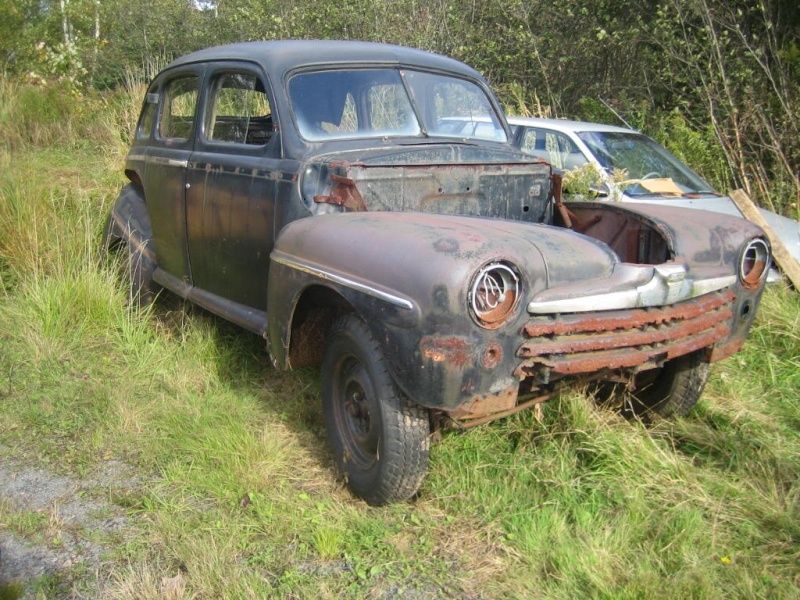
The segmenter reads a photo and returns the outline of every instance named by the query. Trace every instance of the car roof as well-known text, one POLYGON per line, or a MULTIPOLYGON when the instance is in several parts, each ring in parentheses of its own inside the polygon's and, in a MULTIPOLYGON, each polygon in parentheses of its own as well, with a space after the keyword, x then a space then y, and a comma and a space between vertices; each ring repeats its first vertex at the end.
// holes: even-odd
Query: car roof
POLYGON ((349 64, 400 66, 414 66, 457 73, 467 77, 483 80, 478 72, 461 62, 438 54, 400 46, 370 42, 327 40, 280 40, 236 43, 204 49, 179 58, 170 63, 166 69, 188 64, 201 62, 231 60, 246 60, 258 63, 269 73, 281 74, 301 66, 313 65, 322 67, 349 64))
POLYGON ((604 124, 588 122, 559 119, 536 118, 507 116, 507 119, 510 125, 516 126, 540 127, 553 129, 565 132, 605 132, 628 133, 640 133, 633 129, 604 124))

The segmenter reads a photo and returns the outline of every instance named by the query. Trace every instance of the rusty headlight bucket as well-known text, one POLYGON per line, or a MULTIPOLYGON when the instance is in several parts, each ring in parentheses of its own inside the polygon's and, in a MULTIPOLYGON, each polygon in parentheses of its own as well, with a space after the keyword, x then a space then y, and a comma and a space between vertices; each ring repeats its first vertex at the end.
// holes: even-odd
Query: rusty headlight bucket
POLYGON ((762 238, 754 238, 743 249, 739 263, 739 276, 744 286, 749 289, 754 289, 759 285, 766 275, 768 271, 770 263, 770 249, 768 243, 762 238))
POLYGON ((496 329, 503 325, 515 311, 518 305, 521 293, 521 284, 517 269, 512 264, 505 262, 492 262, 482 267, 473 278, 468 295, 468 302, 470 313, 477 324, 488 329, 496 329))

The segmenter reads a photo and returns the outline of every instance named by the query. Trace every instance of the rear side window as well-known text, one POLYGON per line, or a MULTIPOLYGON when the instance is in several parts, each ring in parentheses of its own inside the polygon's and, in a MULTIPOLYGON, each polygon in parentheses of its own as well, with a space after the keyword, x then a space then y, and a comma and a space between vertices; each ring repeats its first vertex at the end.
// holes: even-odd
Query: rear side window
POLYGON ((145 103, 141 113, 136 131, 136 139, 148 139, 152 134, 152 129, 158 102, 157 86, 153 86, 148 92, 145 99, 145 103))
POLYGON ((196 111, 199 86, 199 79, 195 75, 172 80, 166 85, 159 124, 159 137, 181 140, 189 139, 196 111))
POLYGON ((216 142, 251 145, 264 145, 272 138, 273 126, 270 103, 263 84, 256 75, 248 73, 224 73, 217 76, 212 83, 212 96, 206 117, 205 128, 205 136, 207 140, 216 142))

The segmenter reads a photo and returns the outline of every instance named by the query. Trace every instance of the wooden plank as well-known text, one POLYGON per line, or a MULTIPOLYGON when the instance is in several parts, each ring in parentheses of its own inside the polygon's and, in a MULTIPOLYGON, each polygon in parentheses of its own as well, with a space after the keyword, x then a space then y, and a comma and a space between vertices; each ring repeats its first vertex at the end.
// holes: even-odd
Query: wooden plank
POLYGON ((730 196, 745 218, 759 226, 765 231, 766 235, 772 246, 773 259, 779 268, 790 281, 796 290, 800 290, 800 264, 791 256, 783 243, 780 239, 766 222, 757 207, 744 190, 739 189, 731 192, 730 196))

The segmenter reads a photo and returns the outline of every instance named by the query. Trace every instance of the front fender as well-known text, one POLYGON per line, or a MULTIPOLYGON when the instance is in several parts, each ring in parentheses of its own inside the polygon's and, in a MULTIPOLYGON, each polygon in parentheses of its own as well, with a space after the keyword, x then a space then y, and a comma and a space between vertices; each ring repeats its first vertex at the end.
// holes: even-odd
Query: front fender
POLYGON ((288 366, 292 316, 299 298, 310 286, 322 286, 333 290, 365 320, 383 352, 394 379, 404 393, 423 406, 453 410, 485 394, 497 394, 518 386, 519 380, 513 374, 520 330, 527 318, 524 301, 519 302, 512 316, 500 328, 486 329, 477 325, 468 311, 468 296, 474 276, 483 266, 495 262, 511 263, 519 271, 523 298, 559 282, 569 272, 572 277, 594 278, 600 273, 611 273, 618 258, 601 243, 568 230, 526 223, 433 214, 373 212, 323 215, 293 222, 280 232, 271 259, 268 302, 270 351, 278 366, 288 366), (559 264, 550 268, 545 257, 560 256, 559 264))

